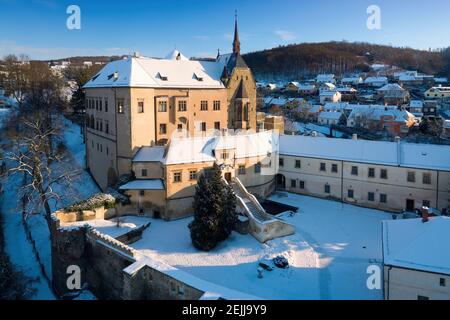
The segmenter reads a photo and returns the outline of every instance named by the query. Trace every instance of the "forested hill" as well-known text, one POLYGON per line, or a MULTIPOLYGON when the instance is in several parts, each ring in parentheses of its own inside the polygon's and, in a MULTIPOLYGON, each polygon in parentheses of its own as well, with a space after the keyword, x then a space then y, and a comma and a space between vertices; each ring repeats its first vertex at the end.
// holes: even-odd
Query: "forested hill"
POLYGON ((359 71, 368 71, 368 65, 375 63, 380 63, 397 66, 405 69, 416 70, 427 74, 444 75, 450 75, 450 48, 440 51, 425 51, 408 48, 402 48, 364 43, 333 42, 325 43, 308 43, 283 46, 267 50, 245 54, 244 59, 257 76, 280 77, 286 77, 299 78, 303 76, 312 76, 321 73, 333 73, 339 75, 359 71))

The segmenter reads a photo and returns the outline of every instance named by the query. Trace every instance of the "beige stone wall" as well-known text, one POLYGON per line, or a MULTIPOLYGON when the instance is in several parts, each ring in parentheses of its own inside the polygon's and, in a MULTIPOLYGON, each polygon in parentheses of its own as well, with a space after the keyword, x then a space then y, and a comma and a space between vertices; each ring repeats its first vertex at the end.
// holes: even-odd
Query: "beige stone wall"
POLYGON ((284 159, 284 165, 279 167, 280 173, 286 178, 286 190, 295 193, 310 195, 327 198, 341 199, 342 188, 342 162, 311 158, 284 156, 280 154, 280 159, 284 159), (301 160, 301 168, 296 168, 296 160, 301 160), (321 163, 325 163, 326 171, 321 171, 320 169, 321 163), (325 193, 325 185, 330 185, 330 193, 325 193), (296 180, 296 188, 291 187, 291 180, 296 180), (332 166, 333 164, 337 165, 337 172, 332 172, 332 166), (304 189, 300 188, 302 180, 304 183, 304 189))
POLYGON ((163 179, 164 177, 164 169, 163 165, 159 162, 133 162, 133 170, 137 179, 163 179), (147 176, 143 176, 143 171, 142 173, 143 168, 147 170, 147 176))
POLYGON ((120 210, 121 214, 134 214, 146 216, 153 217, 157 216, 164 217, 166 209, 166 203, 165 190, 145 190, 141 191, 135 190, 129 190, 125 193, 130 196, 131 205, 127 206, 124 210, 120 210), (141 192, 145 193, 142 196, 141 192))
POLYGON ((450 276, 448 275, 437 274, 394 267, 384 266, 384 282, 385 300, 418 300, 418 296, 426 297, 432 300, 450 300, 450 276), (440 279, 445 279, 446 286, 440 286, 440 279))
POLYGON ((450 194, 448 187, 450 183, 450 173, 431 170, 424 170, 420 169, 347 162, 343 161, 333 161, 320 159, 285 156, 280 156, 284 161, 284 166, 280 168, 280 173, 286 178, 286 190, 296 193, 321 197, 338 199, 348 203, 390 211, 405 211, 407 199, 414 200, 414 208, 420 208, 428 202, 431 206, 441 210, 449 205, 450 194), (408 182, 408 172, 415 172, 415 182, 408 182), (423 178, 423 174, 428 174, 431 179, 431 184, 425 184, 423 178), (381 169, 387 170, 387 179, 381 178, 381 169), (375 177, 369 177, 369 168, 375 170, 375 177), (301 168, 295 168, 296 159, 301 161, 301 168), (320 171, 320 163, 325 163, 326 171, 320 171), (330 194, 325 193, 325 187, 328 183, 330 187, 330 194), (357 175, 352 174, 352 167, 358 167, 357 175), (337 172, 331 172, 333 164, 337 165, 337 172), (381 195, 385 195, 387 200, 384 204, 381 200, 381 195), (291 180, 296 180, 295 188, 291 186, 291 180), (373 193, 374 197, 373 201, 369 199, 369 193, 373 193), (304 189, 300 188, 300 181, 304 181, 304 189), (350 197, 349 190, 353 190, 353 198, 350 197))
POLYGON ((235 102, 234 98, 241 81, 243 81, 249 98, 250 107, 249 108, 249 120, 248 127, 256 130, 257 126, 256 124, 257 102, 257 96, 256 83, 254 79, 253 75, 250 69, 240 68, 235 68, 233 73, 227 85, 228 91, 228 101, 229 105, 228 122, 228 128, 232 129, 236 128, 235 125, 236 121, 235 116, 235 102))

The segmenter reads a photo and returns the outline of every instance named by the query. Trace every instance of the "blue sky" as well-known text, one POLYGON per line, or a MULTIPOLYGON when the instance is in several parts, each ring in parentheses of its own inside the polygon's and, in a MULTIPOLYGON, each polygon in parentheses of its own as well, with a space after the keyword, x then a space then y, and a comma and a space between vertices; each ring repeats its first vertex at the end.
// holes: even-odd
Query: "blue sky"
POLYGON ((249 52, 291 43, 316 42, 335 40, 363 41, 424 49, 450 46, 450 0, 336 0, 230 0, 224 1, 208 0, 134 0, 130 1, 102 0, 0 0, 0 56, 10 53, 25 53, 36 59, 59 58, 78 55, 127 54, 137 51, 149 56, 163 56, 176 47, 187 56, 214 56, 219 48, 224 52, 230 52, 234 19, 234 9, 238 10, 242 52, 249 52), (71 3, 81 7, 81 30, 67 30, 66 25, 66 9, 71 3), (381 30, 369 30, 366 26, 368 5, 377 4, 381 10, 381 30))

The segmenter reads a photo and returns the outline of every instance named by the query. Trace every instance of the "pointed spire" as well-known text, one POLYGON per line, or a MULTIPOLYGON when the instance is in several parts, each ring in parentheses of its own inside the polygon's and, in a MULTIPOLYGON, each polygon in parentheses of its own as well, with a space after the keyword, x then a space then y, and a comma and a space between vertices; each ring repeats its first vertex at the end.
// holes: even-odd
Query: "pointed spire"
POLYGON ((240 44, 238 32, 238 26, 237 13, 237 9, 235 12, 235 29, 234 34, 233 49, 233 53, 236 54, 240 54, 240 44))

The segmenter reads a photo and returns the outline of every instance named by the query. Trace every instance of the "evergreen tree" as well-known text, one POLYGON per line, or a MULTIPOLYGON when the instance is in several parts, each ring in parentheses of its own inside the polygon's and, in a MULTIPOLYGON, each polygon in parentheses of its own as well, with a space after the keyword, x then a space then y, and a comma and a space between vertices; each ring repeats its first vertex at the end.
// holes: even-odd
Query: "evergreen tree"
POLYGON ((223 182, 221 172, 216 164, 208 174, 200 176, 196 189, 196 193, 194 199, 194 220, 189 226, 192 242, 197 249, 205 251, 209 251, 216 247, 218 243, 227 239, 232 231, 236 221, 236 201, 235 196, 231 188, 223 182))

